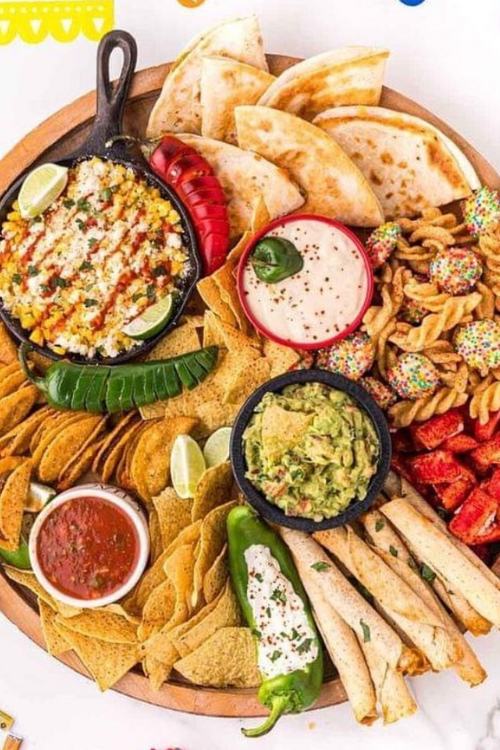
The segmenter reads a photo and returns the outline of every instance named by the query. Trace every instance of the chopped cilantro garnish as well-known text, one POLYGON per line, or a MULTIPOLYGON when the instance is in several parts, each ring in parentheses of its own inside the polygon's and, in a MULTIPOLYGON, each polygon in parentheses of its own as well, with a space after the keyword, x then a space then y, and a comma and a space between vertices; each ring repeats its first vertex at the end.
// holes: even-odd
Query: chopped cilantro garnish
POLYGON ((103 201, 110 201, 112 197, 112 192, 111 188, 107 187, 108 188, 103 189, 101 193, 101 197, 103 201))
POLYGON ((385 525, 385 521, 382 519, 377 519, 376 523, 375 524, 375 531, 377 532, 381 531, 384 527, 385 525))
POLYGON ((297 640, 300 636, 300 635, 296 628, 294 627, 292 630, 290 637, 290 640, 297 640))
POLYGON ((14 273, 12 277, 12 282, 15 284, 19 284, 22 282, 22 278, 21 274, 17 273, 14 273))
POLYGON ((64 278, 56 276, 51 280, 51 284, 52 288, 65 288, 68 286, 68 282, 64 278))
POLYGON ((91 205, 90 203, 87 199, 83 198, 79 198, 77 202, 77 209, 81 211, 88 212, 91 210, 91 205))
POLYGON ((262 583, 263 581, 263 577, 261 573, 256 572, 254 575, 255 579, 259 582, 262 583))
POLYGON ((331 566, 327 563, 323 561, 319 561, 312 564, 311 563, 311 568, 319 572, 322 572, 330 568, 331 566))
POLYGON ((282 653, 281 651, 277 650, 275 650, 269 657, 272 662, 274 662, 279 658, 281 657, 282 653))
POLYGON ((63 200, 63 205, 66 209, 70 209, 75 205, 75 201, 73 199, 67 198, 63 200))
POLYGON ((297 649, 297 653, 301 654, 307 653, 310 651, 313 640, 312 638, 306 638, 302 643, 298 645, 297 649))
POLYGON ((361 618, 360 623, 363 634, 363 640, 365 643, 370 641, 371 639, 371 632, 369 627, 361 618))
POLYGON ((28 268, 28 276, 31 277, 37 276, 39 274, 39 270, 34 266, 33 265, 29 265, 28 268))
POLYGON ((85 308, 86 307, 92 307, 97 305, 98 304, 97 300, 90 298, 86 298, 84 301, 85 308))
POLYGON ((79 269, 81 271, 91 270, 93 267, 91 262, 87 261, 83 261, 80 266, 79 269))
POLYGON ((266 610, 266 614, 269 619, 271 618, 271 611, 270 607, 267 607, 266 610))
POLYGON ((394 557, 398 557, 398 551, 394 546, 390 545, 389 547, 389 551, 392 556, 394 557))
POLYGON ((50 288, 47 284, 42 284, 44 283, 40 284, 40 288, 42 292, 47 292, 51 289, 50 288))
POLYGON ((431 583, 435 580, 436 576, 436 574, 429 566, 424 563, 422 563, 420 574, 422 578, 430 583, 431 583))
POLYGON ((146 289, 146 295, 148 299, 154 299, 156 295, 155 288, 154 284, 149 284, 146 289))
POLYGON ((88 244, 89 248, 91 248, 98 242, 97 238, 93 237, 92 237, 88 239, 88 244))
POLYGON ((86 222, 80 219, 76 219, 76 223, 80 231, 85 232, 86 230, 86 222))
POLYGON ((163 266, 158 266, 152 269, 152 273, 153 277, 157 278, 162 276, 166 276, 168 272, 166 268, 163 266))
POLYGON ((285 592, 278 588, 277 588, 273 590, 273 591, 270 598, 275 601, 284 604, 288 603, 287 602, 287 598, 285 592))
POLYGON ((137 292, 132 295, 132 300, 134 303, 136 302, 144 296, 142 292, 137 292))
POLYGON ((261 631, 260 631, 257 629, 253 629, 252 632, 255 637, 260 640, 262 637, 261 631))

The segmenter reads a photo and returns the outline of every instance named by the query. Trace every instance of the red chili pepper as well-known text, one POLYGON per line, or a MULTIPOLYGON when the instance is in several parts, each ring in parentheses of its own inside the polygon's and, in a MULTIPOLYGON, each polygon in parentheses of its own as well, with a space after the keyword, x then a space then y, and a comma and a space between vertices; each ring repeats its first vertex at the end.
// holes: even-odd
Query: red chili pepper
POLYGON ((174 189, 191 215, 200 246, 205 276, 211 274, 223 265, 226 259, 230 244, 229 240, 230 234, 226 200, 224 192, 210 164, 194 149, 173 136, 165 136, 150 156, 150 164, 153 170, 160 178, 174 189))
POLYGON ((500 524, 496 519, 498 501, 478 486, 473 490, 449 525, 450 531, 468 545, 489 543, 500 540, 500 524))

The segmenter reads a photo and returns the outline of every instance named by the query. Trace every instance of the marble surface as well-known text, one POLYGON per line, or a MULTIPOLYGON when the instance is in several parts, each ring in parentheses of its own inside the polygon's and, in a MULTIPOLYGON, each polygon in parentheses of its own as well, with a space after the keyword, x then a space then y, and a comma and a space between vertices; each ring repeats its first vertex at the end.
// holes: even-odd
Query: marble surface
MULTIPOLYGON (((500 141, 495 124, 500 114, 497 77, 500 66, 500 0, 427 0, 415 9, 393 0, 208 0, 198 9, 184 9, 174 0, 116 0, 116 24, 137 36, 140 68, 169 60, 194 33, 218 19, 255 10, 261 16, 268 51, 307 56, 341 44, 369 44, 389 47, 392 51, 386 82, 421 102, 453 125, 500 169, 500 141)), ((47 656, 0 616, 0 707, 16 716, 16 731, 26 738, 23 750, 161 750, 177 746, 185 750, 238 750, 252 744, 241 737, 239 720, 206 719, 171 712, 146 705, 112 692, 101 696, 93 684, 47 656)), ((412 718, 389 727, 357 727, 347 704, 284 719, 273 734, 259 741, 262 750, 297 749, 313 744, 316 750, 360 748, 370 750, 500 750, 500 634, 475 640, 474 646, 491 676, 480 688, 468 689, 451 674, 427 675, 411 682, 421 710, 412 718)), ((0 154, 6 151, 24 133, 61 106, 93 86, 95 45, 82 39, 65 46, 50 41, 33 46, 16 43, 0 48, 0 81, 2 92, 2 124, 0 128, 0 154)))

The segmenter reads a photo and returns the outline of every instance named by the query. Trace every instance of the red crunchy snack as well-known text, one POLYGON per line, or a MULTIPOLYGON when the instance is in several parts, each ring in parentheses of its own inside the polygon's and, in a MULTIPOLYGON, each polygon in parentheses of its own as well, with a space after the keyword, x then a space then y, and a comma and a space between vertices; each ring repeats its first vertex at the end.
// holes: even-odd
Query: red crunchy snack
POLYGON ((478 443, 476 439, 463 433, 458 434, 447 439, 441 446, 443 450, 446 450, 452 453, 466 453, 478 447, 478 443))
POLYGON ((472 481, 468 478, 463 478, 448 484, 440 484, 434 485, 434 489, 439 499, 442 506, 449 511, 454 511, 461 505, 470 493, 475 484, 474 477, 472 481))
POLYGON ((457 409, 452 409, 444 414, 431 418, 426 422, 414 428, 412 432, 415 442, 419 446, 426 449, 431 450, 441 445, 445 440, 454 436, 460 433, 464 430, 464 420, 461 412, 457 409))
POLYGON ((423 454, 409 460, 410 470, 415 479, 423 484, 432 484, 447 483, 455 481, 460 478, 470 475, 469 470, 460 463, 451 452, 440 450, 436 450, 429 453, 423 454))
POLYGON ((482 544, 500 540, 500 525, 496 519, 498 501, 490 495, 480 486, 475 488, 449 524, 450 531, 467 544, 482 544))
POLYGON ((480 473, 485 473, 489 468, 493 469, 495 465, 500 464, 500 432, 495 437, 488 441, 483 443, 477 448, 470 453, 471 458, 476 468, 480 473))
POLYGON ((492 413, 489 419, 485 424, 481 425, 478 419, 474 421, 474 437, 480 442, 488 441, 492 438, 497 428, 500 424, 500 411, 492 413))
POLYGON ((500 505, 500 468, 496 468, 493 474, 490 479, 485 483, 486 491, 496 499, 500 505))

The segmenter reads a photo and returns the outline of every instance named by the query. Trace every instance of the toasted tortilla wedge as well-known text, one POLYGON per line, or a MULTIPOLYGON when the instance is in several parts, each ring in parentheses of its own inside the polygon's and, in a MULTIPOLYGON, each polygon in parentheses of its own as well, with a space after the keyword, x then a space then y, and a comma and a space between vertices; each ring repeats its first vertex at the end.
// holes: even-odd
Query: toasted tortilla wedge
POLYGON ((260 106, 240 106, 235 111, 238 142, 241 148, 251 150, 288 171, 308 196, 303 211, 327 215, 350 225, 369 227, 379 225, 383 220, 383 213, 378 200, 367 179, 339 146, 336 141, 319 128, 293 115, 278 110, 260 106))
POLYGON ((185 143, 197 149, 213 168, 224 190, 227 200, 231 234, 233 238, 242 235, 251 223, 255 202, 263 196, 271 219, 290 213, 300 207, 305 201, 298 188, 283 169, 253 153, 229 144, 195 135, 181 134, 180 139, 185 143))
POLYGON ((385 50, 359 46, 349 46, 330 51, 305 60, 289 68, 280 75, 261 97, 259 104, 283 110, 311 121, 317 114, 332 107, 354 104, 378 105, 380 99, 385 67, 389 52, 385 50))
POLYGON ((369 181, 381 204, 386 218, 413 216, 430 206, 440 206, 468 196, 477 185, 477 177, 472 167, 463 154, 461 160, 457 159, 458 146, 452 152, 448 145, 450 141, 445 139, 439 131, 422 120, 409 115, 378 107, 342 107, 326 111, 316 117, 314 123, 331 135, 353 160, 369 181))
POLYGON ((222 22, 192 40, 175 61, 166 77, 161 93, 151 113, 147 129, 147 137, 156 137, 168 131, 180 132, 184 131, 197 133, 201 133, 200 81, 203 56, 217 55, 234 59, 266 71, 267 66, 259 23, 256 15, 222 22))
POLYGON ((230 143, 237 144, 234 119, 234 110, 236 106, 247 104, 251 105, 255 104, 266 90, 276 79, 266 71, 232 59, 220 57, 207 57, 202 59, 201 83, 200 87, 201 101, 201 135, 230 143))

